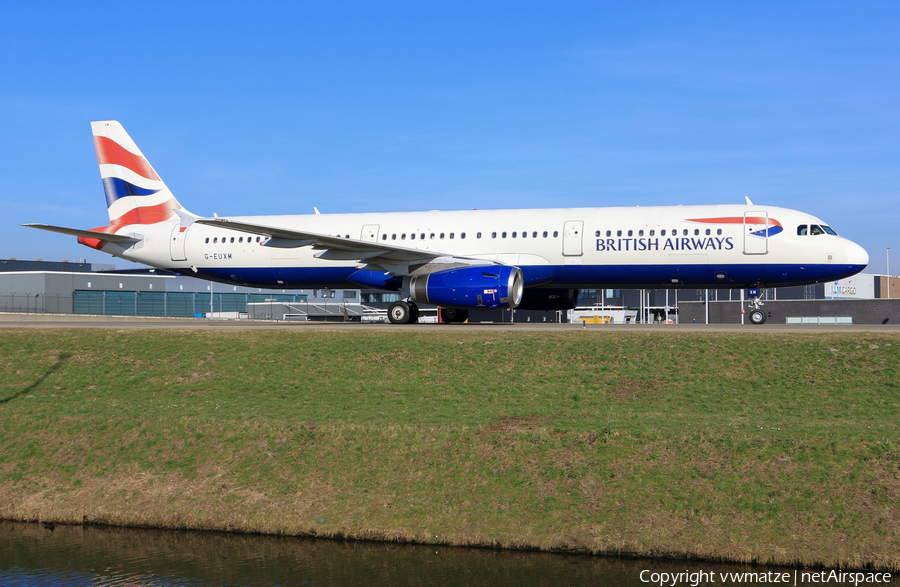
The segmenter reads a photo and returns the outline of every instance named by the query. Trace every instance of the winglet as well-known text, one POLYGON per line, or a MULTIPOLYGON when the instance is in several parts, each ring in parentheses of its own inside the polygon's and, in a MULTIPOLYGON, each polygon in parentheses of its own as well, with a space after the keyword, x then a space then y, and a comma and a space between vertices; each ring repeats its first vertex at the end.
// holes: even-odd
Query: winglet
POLYGON ((317 216, 318 214, 319 216, 320 212, 317 207, 314 206, 314 212, 317 216))
POLYGON ((754 205, 748 196, 745 196, 746 204, 750 206, 752 206, 754 205))

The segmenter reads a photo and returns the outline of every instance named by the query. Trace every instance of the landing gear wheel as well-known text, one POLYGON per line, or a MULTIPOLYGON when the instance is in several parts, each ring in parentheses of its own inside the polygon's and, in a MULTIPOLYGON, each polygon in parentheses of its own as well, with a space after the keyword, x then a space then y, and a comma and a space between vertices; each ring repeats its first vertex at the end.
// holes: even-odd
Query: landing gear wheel
POLYGON ((461 323, 467 320, 469 315, 468 310, 462 309, 445 308, 441 310, 441 320, 445 323, 461 323))
POLYGON ((765 323, 767 317, 765 312, 761 310, 757 309, 758 310, 751 310, 749 317, 751 323, 759 325, 765 323))
POLYGON ((419 318, 420 312, 418 306, 414 303, 408 302, 410 313, 409 323, 413 324, 417 323, 419 318))
POLYGON ((749 319, 752 324, 759 325, 764 324, 768 316, 761 308, 764 304, 759 298, 759 289, 764 284, 757 283, 755 287, 748 288, 749 304, 749 319))
POLYGON ((389 306, 388 313, 389 321, 394 324, 407 324, 411 322, 411 309, 409 304, 403 301, 395 301, 389 306))

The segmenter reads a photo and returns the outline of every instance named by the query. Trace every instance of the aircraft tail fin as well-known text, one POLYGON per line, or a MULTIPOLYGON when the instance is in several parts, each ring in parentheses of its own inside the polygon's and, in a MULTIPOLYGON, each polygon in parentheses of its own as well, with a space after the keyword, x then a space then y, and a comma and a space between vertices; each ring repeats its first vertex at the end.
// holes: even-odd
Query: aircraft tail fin
POLYGON ((95 146, 107 203, 110 223, 113 227, 138 224, 154 224, 176 219, 182 207, 119 122, 115 121, 97 121, 91 123, 95 146))

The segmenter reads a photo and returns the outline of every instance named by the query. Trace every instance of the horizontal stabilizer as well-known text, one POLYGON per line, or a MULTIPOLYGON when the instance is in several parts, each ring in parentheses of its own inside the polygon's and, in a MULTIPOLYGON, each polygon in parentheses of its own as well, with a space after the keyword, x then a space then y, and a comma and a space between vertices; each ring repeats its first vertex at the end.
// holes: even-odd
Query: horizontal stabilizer
POLYGON ((125 244, 133 244, 141 241, 143 239, 129 236, 105 233, 87 230, 61 227, 51 225, 32 223, 22 225, 22 226, 34 228, 79 237, 97 239, 109 242, 125 244))

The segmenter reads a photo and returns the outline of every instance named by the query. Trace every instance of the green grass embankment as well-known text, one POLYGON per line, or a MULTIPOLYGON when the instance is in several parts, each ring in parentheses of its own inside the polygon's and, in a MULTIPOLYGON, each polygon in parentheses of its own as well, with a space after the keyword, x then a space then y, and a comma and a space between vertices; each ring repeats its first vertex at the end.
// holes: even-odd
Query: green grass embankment
POLYGON ((672 555, 747 561, 900 568, 900 336, 864 334, 789 335, 740 334, 540 333, 310 331, 203 332, 82 330, 2 331, 0 350, 0 517, 308 535, 650 555, 672 555))

